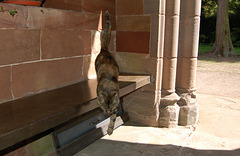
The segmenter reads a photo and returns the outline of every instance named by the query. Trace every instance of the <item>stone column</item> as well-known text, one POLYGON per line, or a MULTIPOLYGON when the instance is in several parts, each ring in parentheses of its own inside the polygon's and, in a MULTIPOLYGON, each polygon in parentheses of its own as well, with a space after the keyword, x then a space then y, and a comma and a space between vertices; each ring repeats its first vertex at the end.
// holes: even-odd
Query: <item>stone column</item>
POLYGON ((163 59, 164 42, 165 28, 165 8, 166 0, 144 0, 144 13, 146 14, 150 14, 151 16, 151 32, 150 37, 151 35, 150 44, 150 53, 148 58, 144 59, 143 64, 143 71, 147 73, 152 75, 152 84, 147 86, 142 89, 144 91, 151 92, 154 94, 153 105, 154 111, 153 113, 155 117, 155 122, 154 126, 159 126, 159 109, 161 97, 162 81, 163 59))
POLYGON ((180 99, 179 97, 175 92, 176 73, 177 69, 177 56, 178 46, 179 26, 179 22, 180 4, 180 0, 167 0, 166 3, 166 13, 165 32, 164 47, 163 64, 162 91, 160 107, 160 112, 159 125, 162 127, 175 127, 178 125, 179 107, 176 102, 180 99))
POLYGON ((177 71, 177 77, 176 86, 177 92, 181 99, 178 103, 180 107, 179 122, 180 125, 193 125, 197 123, 199 114, 198 109, 198 105, 196 99, 196 90, 195 86, 196 78, 197 58, 198 54, 199 32, 200 22, 201 0, 181 0, 180 11, 180 21, 179 44, 178 54, 177 71))

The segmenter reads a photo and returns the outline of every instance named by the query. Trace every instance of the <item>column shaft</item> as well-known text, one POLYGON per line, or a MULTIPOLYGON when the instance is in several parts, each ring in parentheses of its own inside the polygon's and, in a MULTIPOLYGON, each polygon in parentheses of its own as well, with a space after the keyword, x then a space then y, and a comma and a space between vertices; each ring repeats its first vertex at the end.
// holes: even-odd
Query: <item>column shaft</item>
POLYGON ((192 0, 190 1, 184 0, 181 1, 180 17, 180 21, 179 44, 178 54, 177 73, 177 79, 176 86, 177 92, 181 99, 180 99, 178 103, 180 107, 179 122, 180 125, 195 125, 198 121, 198 105, 196 101, 196 87, 195 89, 197 63, 199 35, 200 18, 201 4, 201 0, 192 0))
POLYGON ((178 125, 179 107, 176 103, 180 99, 178 95, 175 93, 175 89, 177 60, 178 43, 179 27, 179 22, 180 4, 180 0, 167 0, 166 3, 166 12, 165 33, 164 49, 163 60, 163 68, 162 89, 162 95, 160 107, 160 117, 159 122, 160 126, 165 127, 175 127, 178 125))

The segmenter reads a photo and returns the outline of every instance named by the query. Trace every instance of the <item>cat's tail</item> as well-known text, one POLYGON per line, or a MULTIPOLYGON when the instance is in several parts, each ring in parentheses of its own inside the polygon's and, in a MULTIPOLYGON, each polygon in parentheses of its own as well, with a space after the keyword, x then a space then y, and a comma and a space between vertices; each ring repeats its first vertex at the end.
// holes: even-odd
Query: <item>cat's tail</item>
POLYGON ((105 51, 108 51, 109 43, 110 43, 111 33, 111 25, 110 16, 108 11, 105 12, 105 17, 106 21, 105 24, 105 28, 102 35, 101 44, 101 49, 105 51))

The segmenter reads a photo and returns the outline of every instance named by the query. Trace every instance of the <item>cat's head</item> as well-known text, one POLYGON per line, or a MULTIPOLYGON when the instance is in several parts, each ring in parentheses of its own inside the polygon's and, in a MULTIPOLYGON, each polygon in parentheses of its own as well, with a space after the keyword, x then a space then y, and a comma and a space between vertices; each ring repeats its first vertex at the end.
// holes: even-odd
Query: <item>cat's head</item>
POLYGON ((119 99, 119 93, 117 91, 113 91, 109 93, 104 91, 100 91, 98 94, 98 103, 101 108, 102 108, 105 113, 110 115, 115 112, 117 111, 119 104, 120 100, 119 99))
POLYGON ((112 113, 117 111, 119 104, 120 100, 119 99, 119 94, 118 83, 112 82, 105 82, 101 83, 101 81, 98 85, 97 92, 98 96, 98 103, 101 108, 102 108, 105 113, 111 115, 112 113))

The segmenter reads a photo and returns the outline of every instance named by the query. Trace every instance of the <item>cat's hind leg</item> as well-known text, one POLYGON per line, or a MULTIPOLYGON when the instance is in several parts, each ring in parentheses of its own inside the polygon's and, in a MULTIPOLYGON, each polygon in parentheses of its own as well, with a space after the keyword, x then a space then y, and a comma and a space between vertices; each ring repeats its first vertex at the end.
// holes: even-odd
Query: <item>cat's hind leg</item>
POLYGON ((110 115, 110 122, 108 127, 107 134, 110 135, 113 133, 115 123, 117 115, 117 113, 114 113, 110 115))

